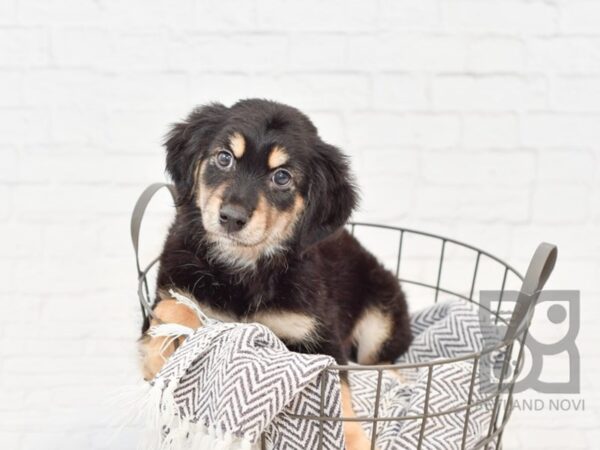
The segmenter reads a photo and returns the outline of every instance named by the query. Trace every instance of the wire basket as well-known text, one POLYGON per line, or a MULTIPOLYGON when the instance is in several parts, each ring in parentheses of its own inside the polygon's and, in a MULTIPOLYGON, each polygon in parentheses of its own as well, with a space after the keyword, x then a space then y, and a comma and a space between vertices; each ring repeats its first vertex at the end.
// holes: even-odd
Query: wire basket
MULTIPOLYGON (((543 243, 539 245, 531 260, 525 276, 499 258, 481 249, 455 240, 430 233, 399 227, 362 223, 348 223, 348 229, 391 270, 395 273, 413 306, 413 299, 425 303, 436 303, 441 299, 452 298, 475 305, 478 309, 485 309, 494 323, 506 329, 502 338, 493 345, 484 347, 482 351, 466 354, 458 357, 415 363, 372 366, 348 365, 332 365, 326 370, 342 372, 374 371, 377 378, 373 415, 357 417, 333 417, 322 415, 294 415, 294 419, 319 422, 320 434, 316 450, 323 448, 323 425, 326 421, 359 422, 371 428, 371 450, 376 449, 377 430, 380 423, 391 421, 419 421, 420 431, 416 448, 423 449, 427 421, 434 417, 464 412, 459 449, 467 448, 467 430, 470 413, 476 408, 485 407, 488 415, 485 422, 488 426, 484 437, 468 448, 500 449, 502 445, 502 437, 512 412, 515 383, 523 367, 525 341, 539 294, 551 273, 557 257, 557 250, 554 245, 543 243), (411 370, 426 370, 427 378, 424 407, 421 414, 387 417, 379 416, 383 372, 390 370, 411 370), (434 371, 439 366, 469 361, 472 365, 468 394, 464 397, 464 403, 433 412, 429 408, 430 392, 434 371), (501 358, 499 375, 494 388, 484 396, 474 396, 476 374, 482 360, 493 353, 501 358), (476 294, 483 290, 497 291, 497 300, 495 306, 481 304, 476 294), (505 293, 516 292, 516 297, 506 302, 505 293)), ((154 259, 145 268, 141 268, 138 256, 139 231, 144 210, 155 192, 165 186, 174 194, 172 185, 154 184, 147 188, 138 201, 132 217, 131 230, 138 272, 138 294, 145 322, 152 314, 148 284, 148 274, 156 265, 158 258, 154 259)), ((321 389, 320 412, 324 410, 326 391, 321 389)), ((263 435, 261 449, 267 450, 266 440, 263 435)))

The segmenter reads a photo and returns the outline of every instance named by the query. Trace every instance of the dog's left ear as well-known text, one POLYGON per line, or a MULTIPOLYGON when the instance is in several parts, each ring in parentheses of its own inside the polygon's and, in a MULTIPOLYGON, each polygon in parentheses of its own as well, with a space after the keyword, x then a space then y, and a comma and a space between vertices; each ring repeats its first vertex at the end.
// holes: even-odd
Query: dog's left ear
POLYGON ((329 236, 345 224, 358 202, 358 197, 348 165, 347 158, 335 147, 320 141, 315 148, 317 154, 309 178, 309 184, 304 215, 300 231, 300 245, 304 249, 329 236))

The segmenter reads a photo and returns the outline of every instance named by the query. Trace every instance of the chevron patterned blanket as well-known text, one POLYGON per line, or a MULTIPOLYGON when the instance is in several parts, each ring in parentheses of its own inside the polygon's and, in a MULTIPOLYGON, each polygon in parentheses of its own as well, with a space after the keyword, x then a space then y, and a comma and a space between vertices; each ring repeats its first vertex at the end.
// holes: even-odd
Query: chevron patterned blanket
MULTIPOLYGON (((314 449, 323 438, 323 449, 336 450, 344 447, 342 425, 339 421, 309 421, 296 418, 297 414, 338 417, 340 413, 339 378, 335 371, 325 370, 335 362, 330 356, 291 353, 270 330, 259 324, 213 323, 190 334, 168 361, 153 382, 152 395, 147 404, 153 414, 143 448, 245 450, 259 448, 262 438, 269 449, 314 449), (321 410, 320 397, 322 391, 326 394, 321 410)), ((466 403, 473 372, 472 363, 465 362, 434 366, 427 395, 428 373, 427 369, 405 370, 400 378, 395 374, 384 374, 378 412, 379 417, 422 415, 427 396, 429 412, 434 415, 425 422, 422 449, 460 449, 464 435, 466 449, 482 438, 487 430, 486 411, 475 408, 470 411, 465 432, 465 411, 441 415, 434 414, 466 403)), ((477 311, 462 301, 437 304, 413 315, 412 323, 415 339, 410 349, 398 362, 422 362, 440 358, 449 358, 481 350, 484 340, 477 311)), ((377 426, 377 448, 382 449, 416 449, 422 427, 422 420, 380 421, 377 426)), ((373 416, 377 381, 376 371, 352 371, 350 376, 355 410, 359 416, 373 416)), ((477 382, 471 401, 482 397, 477 382)), ((372 426, 367 424, 366 433, 372 433, 372 426)))

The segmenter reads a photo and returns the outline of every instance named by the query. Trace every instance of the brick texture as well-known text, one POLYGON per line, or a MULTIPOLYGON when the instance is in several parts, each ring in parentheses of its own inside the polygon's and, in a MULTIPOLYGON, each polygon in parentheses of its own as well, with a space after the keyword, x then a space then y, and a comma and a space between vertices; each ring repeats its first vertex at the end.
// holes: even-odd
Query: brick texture
MULTIPOLYGON (((5 0, 0 5, 0 274, 0 447, 13 450, 134 448, 138 431, 136 424, 121 427, 126 400, 105 401, 138 379, 134 348, 139 326, 134 265, 128 235, 128 216, 139 192, 150 182, 165 180, 161 142, 169 124, 183 117, 195 104, 259 96, 291 103, 309 113, 325 138, 350 153, 364 199, 355 218, 422 229, 454 237, 482 247, 523 269, 538 241, 556 242, 561 255, 551 284, 553 288, 582 289, 582 323, 580 335, 584 412, 516 411, 506 434, 506 449, 598 448, 600 420, 599 346, 600 284, 600 2, 593 0, 337 0, 330 1, 260 0, 133 0, 5 0)), ((142 234, 143 259, 147 261, 158 253, 172 209, 164 193, 152 207, 142 234)))

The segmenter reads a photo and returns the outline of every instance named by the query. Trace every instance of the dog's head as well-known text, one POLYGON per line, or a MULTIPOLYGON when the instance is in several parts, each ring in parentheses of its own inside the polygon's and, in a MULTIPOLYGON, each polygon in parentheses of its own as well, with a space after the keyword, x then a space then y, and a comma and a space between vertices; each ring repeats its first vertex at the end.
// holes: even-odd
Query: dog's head
POLYGON ((212 104, 195 109, 184 122, 175 124, 167 138, 167 168, 177 189, 179 205, 199 211, 205 240, 211 245, 213 257, 236 268, 252 267, 260 258, 268 257, 293 246, 305 249, 333 233, 345 223, 356 203, 356 194, 351 181, 346 160, 339 150, 321 140, 316 129, 309 119, 297 109, 271 101, 253 99, 241 101, 229 108, 219 104, 212 104))

